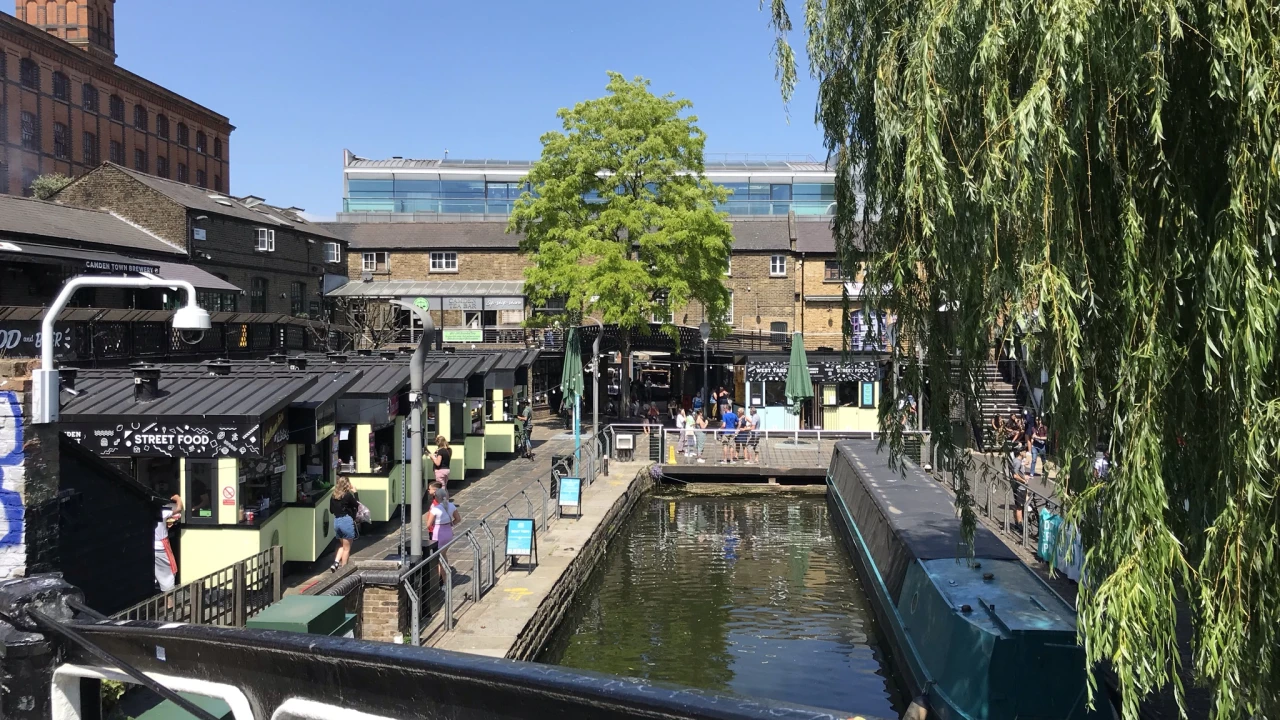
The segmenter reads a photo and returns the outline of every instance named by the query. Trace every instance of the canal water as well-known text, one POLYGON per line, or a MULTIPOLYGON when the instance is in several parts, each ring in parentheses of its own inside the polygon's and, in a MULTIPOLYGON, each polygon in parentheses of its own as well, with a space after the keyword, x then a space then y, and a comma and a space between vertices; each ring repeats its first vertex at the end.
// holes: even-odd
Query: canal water
POLYGON ((606 555, 539 660, 574 668, 673 683, 733 694, 762 697, 887 718, 898 718, 906 707, 882 647, 871 608, 839 537, 833 531, 824 497, 776 495, 715 497, 667 494, 644 498, 607 550, 606 555))

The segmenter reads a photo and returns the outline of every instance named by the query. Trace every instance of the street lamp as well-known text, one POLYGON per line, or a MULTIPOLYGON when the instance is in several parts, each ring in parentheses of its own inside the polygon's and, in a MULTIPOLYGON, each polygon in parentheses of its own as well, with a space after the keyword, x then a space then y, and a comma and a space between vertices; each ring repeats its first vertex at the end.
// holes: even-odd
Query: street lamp
POLYGON ((33 421, 36 425, 57 422, 59 418, 59 372, 54 366, 54 327, 56 318, 69 302, 77 290, 88 287, 145 289, 159 287, 178 288, 186 293, 186 304, 175 312, 172 321, 173 330, 178 330, 183 341, 194 345, 203 339, 204 332, 211 328, 210 314, 196 304, 196 290, 190 282, 183 280, 167 280, 153 276, 143 277, 118 277, 78 276, 66 283, 43 317, 40 341, 41 367, 35 371, 32 381, 33 399, 33 421), (188 340, 187 333, 195 333, 192 339, 188 340))
POLYGON ((592 402, 593 418, 593 442, 599 442, 599 422, 598 407, 599 379, 600 373, 599 364, 601 360, 600 348, 604 327, 599 319, 593 317, 588 319, 595 323, 599 329, 593 342, 593 357, 592 361, 593 375, 593 398, 592 402))
MULTIPOLYGON (((423 539, 422 514, 423 453, 424 449, 422 419, 424 400, 424 383, 425 361, 435 332, 432 316, 428 310, 408 301, 396 299, 389 302, 394 306, 405 309, 417 315, 423 324, 423 331, 412 356, 410 367, 410 470, 411 480, 409 484, 410 526, 410 545, 407 557, 402 548, 400 563, 404 564, 410 559, 415 565, 421 556, 423 539)), ((403 546, 403 529, 402 525, 401 540, 403 546)))
POLYGON ((708 400, 707 396, 708 388, 708 364, 707 357, 708 343, 711 333, 711 325, 705 321, 699 324, 699 330, 703 347, 703 384, 701 397, 703 402, 703 406, 704 418, 708 410, 708 400))

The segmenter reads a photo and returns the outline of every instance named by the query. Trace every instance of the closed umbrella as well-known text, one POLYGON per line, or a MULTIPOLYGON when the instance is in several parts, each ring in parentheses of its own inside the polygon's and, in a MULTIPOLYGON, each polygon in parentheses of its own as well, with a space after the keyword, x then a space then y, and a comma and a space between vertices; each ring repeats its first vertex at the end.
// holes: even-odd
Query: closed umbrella
MULTIPOLYGON (((785 388, 785 397, 791 412, 798 416, 802 412, 804 400, 813 397, 813 391, 802 333, 796 331, 793 336, 785 388)), ((799 420, 797 416, 797 428, 794 442, 798 444, 798 434, 799 420)))
POLYGON ((579 347, 579 336, 577 328, 570 328, 565 345, 565 357, 562 371, 561 386, 565 401, 572 402, 574 429, 575 453, 575 472, 577 472, 580 461, 580 404, 584 391, 583 367, 581 353, 579 347))

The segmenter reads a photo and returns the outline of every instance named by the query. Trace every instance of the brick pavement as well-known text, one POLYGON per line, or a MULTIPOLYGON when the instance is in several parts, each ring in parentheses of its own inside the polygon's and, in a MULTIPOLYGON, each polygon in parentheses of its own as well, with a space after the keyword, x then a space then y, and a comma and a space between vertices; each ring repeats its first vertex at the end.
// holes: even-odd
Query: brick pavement
MULTIPOLYGON (((552 455, 572 453, 573 439, 565 439, 555 430, 539 427, 535 432, 534 448, 536 458, 533 462, 515 457, 495 462, 490 458, 491 467, 482 472, 469 472, 465 480, 450 485, 451 498, 464 518, 455 531, 461 533, 474 526, 482 517, 496 509, 524 484, 550 471, 552 455), (539 434, 545 439, 537 440, 539 434)), ((400 525, 398 512, 394 518, 353 541, 351 560, 380 560, 399 553, 400 525)), ((316 562, 290 569, 284 580, 287 594, 305 592, 327 576, 336 546, 334 542, 316 562)), ((430 507, 427 500, 423 508, 430 507)))

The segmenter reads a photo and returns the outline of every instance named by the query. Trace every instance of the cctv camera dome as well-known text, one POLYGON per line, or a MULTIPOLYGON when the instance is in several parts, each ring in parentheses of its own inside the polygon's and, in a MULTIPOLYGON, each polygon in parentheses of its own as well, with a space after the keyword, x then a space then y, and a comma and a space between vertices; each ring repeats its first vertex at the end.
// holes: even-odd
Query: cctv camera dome
POLYGON ((211 326, 210 313, 192 303, 177 310, 173 318, 173 329, 178 330, 208 330, 211 326))

